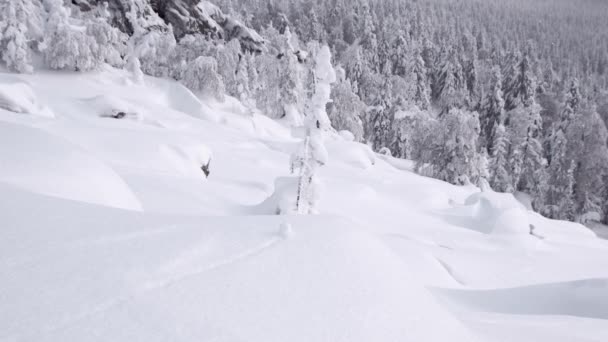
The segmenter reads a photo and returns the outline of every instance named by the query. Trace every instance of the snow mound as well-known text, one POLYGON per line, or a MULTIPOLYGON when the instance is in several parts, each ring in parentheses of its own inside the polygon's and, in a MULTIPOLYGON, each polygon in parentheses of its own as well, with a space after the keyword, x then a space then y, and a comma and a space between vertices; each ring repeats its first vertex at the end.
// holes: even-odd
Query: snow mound
POLYGON ((282 214, 286 215, 291 214, 296 214, 297 201, 298 185, 299 177, 277 177, 274 184, 274 191, 269 197, 260 204, 253 208, 253 213, 264 215, 277 215, 282 214))
POLYGON ((452 223, 487 234, 508 235, 522 235, 530 233, 530 223, 526 208, 511 194, 499 193, 489 190, 475 193, 466 198, 463 206, 458 206, 447 211, 446 219, 452 223))
POLYGON ((40 104, 32 88, 27 83, 18 81, 0 83, 0 108, 17 113, 22 113, 51 118, 54 116, 53 112, 47 107, 40 104))
POLYGON ((347 130, 342 130, 338 132, 338 135, 347 141, 352 142, 355 140, 354 134, 351 132, 347 130))
POLYGON ((37 129, 0 121, 0 159, 2 163, 0 170, 0 181, 22 187, 33 192, 68 199, 107 206, 131 210, 142 211, 141 204, 124 181, 111 168, 70 143, 37 129))
POLYGON ((328 159, 330 163, 339 162, 358 168, 365 169, 369 168, 375 164, 375 155, 369 146, 356 142, 340 139, 326 139, 325 146, 329 155, 328 159))
POLYGON ((218 112, 213 110, 207 105, 201 102, 197 96, 190 90, 181 84, 176 82, 172 82, 170 83, 163 83, 166 89, 164 89, 167 99, 168 105, 175 110, 185 113, 193 117, 204 119, 213 122, 221 122, 221 116, 218 112))

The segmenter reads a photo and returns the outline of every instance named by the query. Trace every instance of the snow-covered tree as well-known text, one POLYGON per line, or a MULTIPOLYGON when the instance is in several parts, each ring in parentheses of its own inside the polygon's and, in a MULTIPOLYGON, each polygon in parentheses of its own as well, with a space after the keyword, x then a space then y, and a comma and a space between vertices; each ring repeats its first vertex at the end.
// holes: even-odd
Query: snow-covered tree
POLYGON ((492 71, 492 76, 490 89, 482 103, 480 122, 481 126, 481 142, 488 152, 493 153, 493 144, 495 140, 494 134, 497 130, 497 126, 503 124, 504 117, 504 103, 502 91, 502 76, 499 68, 495 67, 492 71))
POLYGON ((392 123, 393 123, 394 112, 390 106, 391 102, 391 84, 389 80, 385 80, 380 94, 376 97, 376 101, 368 109, 366 115, 367 116, 366 121, 368 125, 366 132, 368 142, 370 142, 373 150, 378 151, 383 148, 388 148, 392 143, 394 136, 392 123))
POLYGON ((426 150, 417 161, 417 169, 419 170, 426 164, 432 165, 432 173, 434 177, 456 184, 478 183, 480 177, 485 177, 480 172, 482 163, 477 152, 477 142, 479 134, 479 121, 477 112, 469 112, 456 108, 452 108, 441 116, 431 129, 433 135, 427 144, 426 150))
POLYGON ((323 46, 319 51, 315 59, 315 67, 314 72, 316 80, 315 88, 311 103, 311 114, 307 119, 306 136, 299 154, 292 159, 292 170, 299 170, 299 179, 297 197, 297 212, 301 214, 311 214, 316 212, 319 196, 319 182, 316 174, 317 168, 327 163, 327 153, 323 141, 325 132, 331 128, 330 122, 326 110, 326 106, 331 100, 330 96, 331 92, 331 84, 336 81, 336 75, 331 63, 331 54, 328 46, 323 46))
POLYGON ((577 114, 579 114, 581 98, 577 80, 572 80, 566 97, 566 101, 559 122, 554 124, 555 126, 549 139, 549 161, 547 187, 545 193, 545 206, 544 213, 550 217, 555 218, 572 220, 575 218, 574 179, 574 172, 576 164, 573 144, 569 143, 569 139, 577 139, 573 135, 571 124, 577 114))
POLYGON ((93 69, 98 67, 103 61, 94 51, 96 44, 95 40, 90 36, 86 34, 86 28, 74 26, 70 22, 70 9, 64 5, 61 0, 46 0, 49 11, 44 37, 43 49, 43 57, 48 67, 55 69, 69 69, 79 71, 84 71, 93 69))
POLYGON ((535 94, 537 87, 536 77, 533 71, 530 53, 526 52, 517 63, 513 65, 509 71, 507 82, 504 85, 506 89, 504 92, 505 102, 505 110, 509 111, 519 106, 528 107, 532 106, 535 102, 535 94))
POLYGON ((26 24, 28 12, 27 3, 30 0, 12 0, 4 1, 0 6, 0 55, 9 70, 15 71, 21 73, 31 73, 33 69, 31 62, 30 50, 28 46, 28 42, 27 33, 28 29, 26 24))
POLYGON ((279 98, 283 112, 283 116, 292 126, 301 126, 304 122, 304 104, 302 74, 300 63, 296 54, 296 50, 291 43, 292 39, 292 35, 288 27, 281 38, 281 43, 283 50, 279 54, 279 76, 278 80, 279 98))
POLYGON ((525 192, 533 196, 536 203, 536 207, 540 208, 542 200, 542 192, 546 179, 545 160, 543 156, 543 148, 539 139, 540 128, 542 121, 540 115, 540 106, 533 102, 528 108, 520 105, 507 114, 510 118, 509 134, 511 141, 509 160, 511 167, 511 173, 516 190, 525 192))
POLYGON ((350 80, 346 79, 344 70, 341 68, 336 68, 338 81, 333 85, 331 94, 332 100, 329 110, 329 117, 334 128, 338 130, 349 130, 354 136, 356 141, 362 141, 364 132, 361 117, 365 111, 365 105, 354 92, 351 85, 350 80))
POLYGON ((241 49, 239 41, 236 38, 227 43, 217 47, 215 57, 218 63, 218 72, 224 83, 228 95, 239 96, 237 80, 237 69, 241 55, 240 51, 241 49))
POLYGON ((466 103, 467 96, 466 87, 462 66, 453 54, 450 58, 446 58, 436 77, 434 96, 443 111, 448 111, 452 108, 459 108, 466 103))
POLYGON ((608 147, 606 143, 608 139, 608 130, 604 122, 599 115, 595 106, 579 110, 578 119, 572 121, 569 138, 576 157, 576 167, 574 171, 574 200, 576 207, 577 219, 582 222, 591 217, 600 217, 607 214, 605 210, 608 209, 603 196, 608 190, 608 186, 606 182, 608 178, 608 147))
POLYGON ((417 50, 414 60, 413 71, 416 83, 414 97, 414 101, 419 108, 423 110, 428 110, 430 107, 430 101, 429 88, 427 76, 427 71, 424 60, 420 51, 417 50))
POLYGON ((492 135, 493 139, 489 169, 489 173, 490 177, 489 182, 491 186, 495 191, 504 192, 514 192, 513 183, 511 175, 511 169, 508 157, 510 143, 504 124, 500 123, 494 127, 494 131, 492 135))
POLYGON ((202 94, 204 96, 210 96, 219 101, 224 101, 224 86, 222 81, 217 72, 217 61, 212 57, 202 56, 188 63, 186 70, 185 75, 182 81, 186 86, 195 92, 202 94))
POLYGON ((107 3, 105 1, 95 12, 94 17, 86 19, 86 34, 92 37, 95 43, 92 47, 92 52, 102 61, 116 67, 121 67, 124 63, 122 56, 126 51, 126 46, 127 36, 115 27, 111 26, 109 22, 110 16, 107 3))

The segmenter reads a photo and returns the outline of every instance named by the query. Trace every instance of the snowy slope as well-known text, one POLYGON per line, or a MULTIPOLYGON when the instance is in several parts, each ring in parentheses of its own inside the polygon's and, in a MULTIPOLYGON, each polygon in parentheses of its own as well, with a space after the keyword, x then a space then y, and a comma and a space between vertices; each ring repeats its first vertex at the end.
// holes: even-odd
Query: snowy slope
POLYGON ((477 188, 455 186, 413 174, 407 162, 372 155, 366 147, 335 136, 326 140, 330 163, 320 169, 324 187, 320 216, 266 216, 258 205, 272 195, 275 178, 289 175, 289 155, 299 144, 287 128, 264 117, 244 117, 237 102, 202 103, 187 90, 172 81, 147 78, 145 85, 131 85, 125 72, 110 69, 90 74, 43 73, 24 76, 0 74, 0 88, 20 82, 29 86, 28 101, 52 115, 0 110, 0 341, 326 341, 331 342, 412 341, 608 341, 608 244, 580 225, 548 220, 526 210, 509 195, 481 194, 477 188), (199 167, 211 160, 208 179, 199 167), (120 111, 127 114, 122 120, 107 117, 120 111), (531 223, 537 236, 528 234, 531 223))

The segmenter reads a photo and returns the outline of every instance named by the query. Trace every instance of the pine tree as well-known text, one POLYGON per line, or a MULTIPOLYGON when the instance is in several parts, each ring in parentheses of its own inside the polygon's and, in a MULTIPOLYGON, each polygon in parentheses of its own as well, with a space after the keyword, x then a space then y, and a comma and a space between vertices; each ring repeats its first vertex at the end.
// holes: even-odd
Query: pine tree
POLYGON ((492 154, 494 150, 493 145, 495 139, 494 135, 497 130, 497 126, 502 125, 504 120, 504 103, 502 89, 502 75, 499 68, 495 67, 492 71, 492 77, 489 90, 482 104, 480 121, 481 129, 481 144, 485 147, 488 152, 492 154))
POLYGON ((569 142, 569 138, 573 138, 572 133, 571 124, 579 112, 580 108, 581 97, 577 80, 572 80, 567 95, 565 104, 560 118, 560 122, 556 124, 549 139, 549 162, 547 188, 545 192, 545 214, 552 218, 572 220, 575 218, 574 189, 574 169, 576 165, 572 152, 573 146, 569 142))
POLYGON ((508 157, 508 153, 510 148, 510 143, 504 124, 500 123, 494 127, 494 131, 492 135, 493 139, 489 169, 489 174, 490 176, 489 181, 491 186, 495 191, 504 192, 514 192, 513 183, 511 175, 511 170, 508 157))
POLYGON ((336 68, 337 80, 336 84, 332 87, 331 94, 332 101, 329 108, 329 117, 331 121, 332 127, 338 130, 349 130, 354 136, 356 141, 363 141, 363 125, 361 119, 365 110, 365 105, 354 92, 350 80, 346 79, 344 70, 341 68, 336 68))
POLYGON ((419 108, 423 110, 428 110, 430 106, 429 92, 427 76, 427 70, 422 57, 420 50, 417 50, 414 61, 413 72, 415 76, 415 80, 416 84, 415 86, 414 101, 419 108))
POLYGON ((436 77, 434 97, 440 106, 443 112, 447 112, 452 108, 461 108, 466 101, 466 87, 462 67, 452 53, 452 56, 445 59, 436 77))
POLYGON ((511 69, 508 81, 505 85, 506 86, 505 97, 505 110, 509 111, 519 106, 530 107, 535 103, 536 80, 531 63, 531 58, 529 52, 525 52, 515 67, 516 68, 511 69))

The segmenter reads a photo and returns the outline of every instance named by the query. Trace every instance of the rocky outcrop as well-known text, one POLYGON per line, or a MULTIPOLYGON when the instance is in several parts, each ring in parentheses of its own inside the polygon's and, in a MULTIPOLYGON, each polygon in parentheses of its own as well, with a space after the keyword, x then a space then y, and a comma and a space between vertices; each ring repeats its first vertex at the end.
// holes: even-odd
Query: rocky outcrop
POLYGON ((177 40, 188 34, 194 34, 199 33, 213 38, 226 40, 239 39, 244 50, 260 52, 264 49, 264 40, 259 34, 239 21, 222 12, 218 7, 206 0, 71 0, 83 11, 90 11, 104 2, 108 2, 108 8, 112 16, 112 24, 127 34, 132 34, 133 30, 126 15, 133 3, 138 7, 136 12, 149 24, 148 28, 167 30, 170 23, 177 40))

